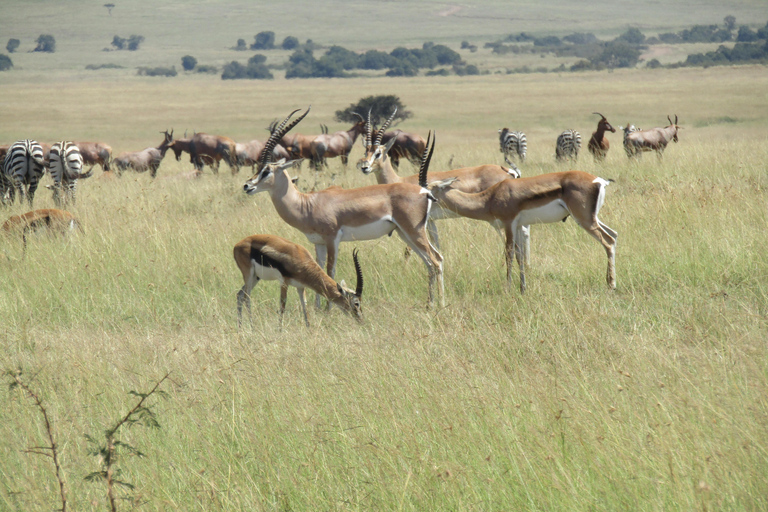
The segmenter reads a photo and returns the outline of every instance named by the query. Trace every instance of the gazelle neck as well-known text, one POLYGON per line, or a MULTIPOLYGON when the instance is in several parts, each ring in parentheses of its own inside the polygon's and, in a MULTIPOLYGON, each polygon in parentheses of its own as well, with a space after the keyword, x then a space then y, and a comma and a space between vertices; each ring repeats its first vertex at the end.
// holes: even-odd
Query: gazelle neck
POLYGON ((403 181, 401 177, 396 173, 391 163, 391 159, 387 156, 385 161, 375 166, 374 171, 378 184, 388 184, 399 183, 403 181))

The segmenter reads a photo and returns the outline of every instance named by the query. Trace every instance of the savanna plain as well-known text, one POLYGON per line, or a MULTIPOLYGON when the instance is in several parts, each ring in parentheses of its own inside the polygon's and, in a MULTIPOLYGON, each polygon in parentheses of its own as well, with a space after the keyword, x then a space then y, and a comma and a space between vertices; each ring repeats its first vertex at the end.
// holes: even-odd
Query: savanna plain
MULTIPOLYGON (((312 113, 294 130, 303 133, 345 129, 332 114, 367 95, 396 94, 415 115, 398 128, 438 134, 432 170, 503 162, 496 131, 505 126, 526 132, 530 154, 521 169, 525 177, 574 168, 612 180, 600 218, 618 233, 617 290, 606 288, 604 249, 572 221, 533 227, 526 295, 519 294, 517 276, 507 290, 502 240, 491 226, 466 219, 440 222, 447 306, 426 309, 427 273, 418 258, 404 259, 404 244, 396 237, 342 245, 337 277, 353 284, 352 248, 359 247, 365 280, 363 325, 338 311, 310 310, 311 329, 305 329, 295 291, 291 289, 283 329, 278 328, 278 284, 264 281, 253 290, 253 323, 238 330, 234 303, 243 281, 231 255, 234 244, 250 234, 269 232, 313 249, 301 233, 281 221, 266 193, 247 197, 241 189, 251 169, 192 177, 189 161, 167 154, 154 180, 146 174, 96 175, 79 183, 77 205, 69 209, 83 222, 84 232, 70 238, 32 237, 23 261, 19 239, 2 239, 0 298, 2 370, 16 372, 39 394, 51 418, 71 510, 107 509, 104 483, 83 480, 102 466, 85 436, 98 438, 126 412, 165 375, 160 394, 148 398, 160 428, 126 427, 117 437, 142 452, 120 451, 120 479, 135 487, 120 489, 120 510, 768 510, 768 248, 767 242, 768 76, 762 66, 545 74, 222 82, 218 77, 183 75, 171 80, 117 74, 84 79, 82 71, 62 70, 53 78, 30 66, 9 78, 0 75, 0 143, 28 137, 51 142, 65 138, 104 140, 118 153, 160 144, 163 130, 215 132, 241 141, 266 138, 269 121, 311 104, 312 113), (661 161, 651 154, 628 161, 617 131, 605 162, 595 164, 585 147, 597 121, 596 110, 617 126, 632 123, 645 128, 666 125, 666 115, 679 115, 680 141, 670 144, 661 161), (575 165, 555 163, 554 140, 563 128, 577 128, 584 138, 584 149, 575 165)), ((51 460, 29 451, 48 442, 40 411, 20 388, 0 393, 0 510, 50 510, 61 505, 51 460)), ((345 170, 337 160, 319 174, 305 166, 297 173, 301 190, 336 185, 351 188, 374 183, 353 167, 363 152, 358 141, 345 170)), ((35 208, 53 208, 48 176, 38 191, 35 208)), ((18 202, 3 211, 5 218, 29 210, 18 202)), ((416 172, 406 161, 400 174, 416 172)))

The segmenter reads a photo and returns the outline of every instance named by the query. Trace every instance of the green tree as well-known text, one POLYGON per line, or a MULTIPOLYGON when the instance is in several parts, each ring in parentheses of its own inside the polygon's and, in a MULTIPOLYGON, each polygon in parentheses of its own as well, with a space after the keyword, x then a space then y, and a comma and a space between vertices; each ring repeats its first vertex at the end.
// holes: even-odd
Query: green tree
POLYGON ((275 33, 271 31, 263 31, 254 36, 254 43, 250 47, 251 50, 267 50, 274 49, 275 33))
POLYGON ((0 55, 0 71, 5 71, 13 67, 13 64, 11 59, 7 55, 1 54, 0 55))
POLYGON ((336 121, 344 123, 356 123, 359 119, 352 113, 354 112, 366 118, 370 109, 371 112, 371 122, 375 125, 379 125, 391 115, 395 108, 397 108, 397 113, 393 121, 402 121, 413 117, 412 112, 408 111, 406 107, 396 95, 378 95, 361 98, 357 103, 350 104, 346 109, 336 111, 335 116, 336 121))
POLYGON ((21 42, 17 39, 13 38, 10 38, 6 46, 6 48, 9 53, 13 53, 19 46, 21 42))
POLYGON ((634 45, 639 45, 644 43, 646 38, 644 34, 637 28, 633 27, 628 30, 615 39, 618 41, 623 41, 629 44, 634 45))
POLYGON ((296 49, 299 45, 299 40, 295 37, 291 36, 287 36, 283 41, 281 45, 282 49, 287 50, 291 50, 296 49))
POLYGON ((138 50, 140 44, 145 40, 144 36, 138 35, 131 35, 128 39, 128 51, 134 51, 138 50))
POLYGON ((729 15, 724 18, 724 23, 727 30, 732 31, 733 31, 736 25, 736 19, 733 15, 729 15))
POLYGON ((190 55, 185 55, 187 56, 182 57, 181 62, 182 60, 182 66, 185 71, 192 71, 195 67, 197 64, 197 59, 190 55))
POLYGON ((33 51, 36 52, 47 52, 51 53, 55 52, 56 42, 52 35, 45 34, 41 34, 36 41, 37 45, 33 51))
POLYGON ((233 49, 237 51, 244 51, 248 49, 248 48, 244 39, 238 39, 236 45, 233 49))

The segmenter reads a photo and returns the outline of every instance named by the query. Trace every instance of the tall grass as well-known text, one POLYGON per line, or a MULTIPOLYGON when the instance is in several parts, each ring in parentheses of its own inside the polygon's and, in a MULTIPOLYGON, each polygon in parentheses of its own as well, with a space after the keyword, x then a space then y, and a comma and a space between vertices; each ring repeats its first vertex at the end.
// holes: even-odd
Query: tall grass
MULTIPOLYGON (((490 226, 463 220, 440 223, 447 293, 446 308, 426 310, 427 271, 415 257, 405 262, 398 237, 358 243, 366 282, 362 327, 338 311, 309 313, 313 328, 305 330, 295 293, 290 294, 284 330, 277 330, 278 287, 268 281, 253 289, 254 327, 236 331, 235 293, 243 283, 230 253, 237 240, 254 233, 273 233, 310 247, 302 235, 279 219, 268 197, 241 193, 247 172, 187 179, 190 163, 165 157, 157 179, 129 173, 118 179, 95 177, 81 182, 75 214, 83 220, 86 232, 67 240, 34 236, 22 262, 20 240, 2 239, 5 260, 0 260, 0 339, 3 367, 25 369, 53 420, 73 511, 105 505, 103 489, 81 479, 99 468, 82 436, 102 430, 133 402, 127 392, 146 389, 170 371, 169 400, 156 406, 161 430, 124 430, 124 441, 142 448, 147 457, 122 460, 125 479, 137 486, 133 506, 147 510, 760 510, 768 507, 768 407, 766 188, 766 80, 763 67, 732 70, 692 70, 506 78, 280 82, 272 84, 205 84, 189 79, 172 91, 148 81, 87 83, 57 91, 50 85, 0 86, 11 121, 0 126, 4 141, 32 132, 44 140, 71 136, 103 139, 120 151, 158 143, 160 129, 191 127, 245 139, 291 108, 313 103, 312 115, 296 129, 307 132, 362 95, 395 91, 417 115, 403 129, 438 132, 434 168, 500 161, 495 131, 505 124, 530 134, 525 176, 565 169, 554 162, 554 139, 564 127, 577 127, 586 138, 596 124, 595 109, 617 124, 659 125, 676 112, 685 128, 660 162, 652 154, 629 163, 615 134, 606 163, 596 165, 584 150, 577 167, 613 180, 600 218, 619 233, 616 292, 606 290, 604 249, 572 222, 534 227, 526 296, 506 290, 502 241, 490 226), (55 96, 61 105, 52 110, 23 101, 55 96)), ((48 510, 56 504, 55 481, 49 466, 22 450, 39 445, 44 434, 23 395, 3 393, 0 432, 0 510, 48 510)), ((316 176, 305 166, 299 174, 301 187, 369 184, 371 179, 334 161, 329 172, 316 176)), ((353 279, 352 244, 343 244, 337 277, 353 279)), ((50 193, 41 187, 35 207, 52 207, 50 193)), ((13 205, 5 214, 25 212, 26 206, 13 205)))

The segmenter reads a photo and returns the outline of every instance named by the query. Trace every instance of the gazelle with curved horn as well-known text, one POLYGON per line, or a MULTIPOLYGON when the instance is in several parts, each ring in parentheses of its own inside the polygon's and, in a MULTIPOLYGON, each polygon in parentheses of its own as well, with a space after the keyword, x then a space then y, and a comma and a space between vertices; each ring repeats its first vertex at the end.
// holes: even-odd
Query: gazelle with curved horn
POLYGON ((610 145, 605 133, 608 131, 615 133, 616 129, 609 123, 605 116, 597 112, 592 113, 601 117, 596 130, 592 135, 588 144, 588 149, 596 161, 603 161, 605 158, 610 145))
MULTIPOLYGON (((457 178, 455 188, 467 193, 476 193, 486 189, 507 178, 517 178, 521 176, 519 169, 513 164, 508 168, 497 165, 487 164, 478 166, 462 168, 445 171, 428 173, 426 181, 430 182, 452 178, 457 178)), ((359 160, 357 167, 366 175, 374 173, 379 184, 405 183, 418 184, 419 174, 401 178, 395 171, 390 159, 377 159, 376 151, 381 143, 381 135, 394 117, 397 111, 396 109, 378 132, 378 137, 375 143, 371 142, 370 137, 372 130, 370 123, 370 113, 367 121, 366 132, 367 136, 365 150, 365 156, 359 160)), ((461 217, 438 202, 431 211, 428 226, 428 231, 438 250, 440 249, 438 231, 433 221, 461 217)), ((528 230, 526 225, 524 232, 526 243, 526 254, 528 254, 528 230)), ((394 139, 390 139, 385 148, 392 144, 394 139)), ((501 224, 497 223, 496 228, 500 230, 501 224)))
POLYGON ((617 233, 599 220, 597 216, 604 202, 606 188, 610 181, 582 171, 566 171, 501 182, 480 193, 467 194, 451 186, 457 180, 453 178, 432 183, 429 188, 442 204, 464 217, 491 222, 499 221, 503 222, 506 238, 505 252, 507 268, 507 282, 511 286, 511 279, 513 254, 517 259, 520 270, 520 289, 523 294, 526 287, 524 271, 526 262, 523 257, 520 230, 523 225, 558 222, 572 215, 579 225, 602 244, 608 256, 607 283, 612 290, 616 288, 615 265, 615 254, 617 233))
POLYGON ((306 308, 305 289, 309 288, 328 299, 330 304, 334 304, 357 320, 362 321, 361 297, 363 290, 363 277, 357 250, 353 251, 353 257, 357 278, 355 291, 347 288, 344 281, 338 283, 326 274, 305 248, 282 238, 270 235, 252 235, 238 242, 234 248, 234 258, 243 276, 244 284, 237 294, 238 327, 241 325, 243 304, 250 314, 250 294, 254 286, 261 280, 275 280, 281 283, 280 307, 279 312, 281 327, 284 314, 289 285, 297 289, 306 326, 310 326, 306 308))
MULTIPOLYGON (((328 275, 334 279, 338 247, 341 242, 376 239, 395 232, 423 259, 429 275, 429 305, 434 303, 434 282, 438 281, 441 306, 444 304, 443 290, 442 255, 429 243, 426 226, 434 199, 426 188, 426 175, 432 153, 430 152, 422 164, 420 185, 402 183, 369 186, 350 190, 332 187, 321 191, 303 194, 294 186, 287 171, 299 161, 270 163, 271 152, 266 149, 261 153, 265 156, 259 164, 259 172, 244 184, 244 191, 248 194, 268 192, 278 213, 287 223, 303 232, 316 249, 317 262, 321 267, 326 265, 328 275)), ((267 143, 267 149, 279 140, 308 113, 308 110, 286 127, 291 114, 275 129, 267 143)), ((384 146, 378 146, 376 159, 387 159, 384 146)), ((315 305, 320 306, 319 294, 315 305)))

